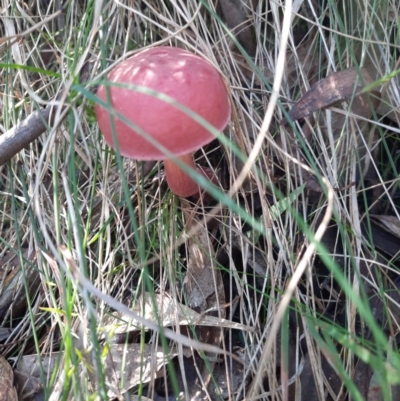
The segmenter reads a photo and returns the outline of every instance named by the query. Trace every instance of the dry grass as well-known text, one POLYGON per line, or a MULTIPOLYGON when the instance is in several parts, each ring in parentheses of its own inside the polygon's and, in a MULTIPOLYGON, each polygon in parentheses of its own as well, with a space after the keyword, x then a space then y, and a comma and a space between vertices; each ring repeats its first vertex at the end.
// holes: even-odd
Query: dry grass
MULTIPOLYGON (((398 274, 397 258, 379 255, 362 230, 362 221, 369 221, 371 203, 364 195, 372 182, 381 189, 371 214, 398 216, 396 196, 398 178, 396 152, 399 128, 395 108, 400 102, 396 78, 383 84, 381 113, 391 112, 392 122, 367 115, 368 123, 323 112, 312 123, 295 127, 278 125, 284 113, 311 85, 330 73, 361 63, 368 65, 374 80, 397 69, 393 44, 398 42, 396 22, 400 16, 396 0, 369 4, 355 1, 297 2, 293 13, 278 2, 247 2, 245 25, 251 25, 253 42, 241 42, 255 57, 241 54, 213 2, 148 0, 150 1, 70 2, 57 17, 20 38, 0 44, 0 130, 5 132, 68 87, 70 93, 59 102, 66 106, 45 134, 0 168, 0 264, 12 249, 20 261, 0 266, 21 269, 20 282, 27 292, 27 307, 2 315, 2 325, 12 329, 2 349, 7 357, 20 357, 29 354, 51 355, 63 351, 54 377, 46 373, 45 396, 54 399, 88 399, 95 389, 98 397, 106 398, 102 345, 115 341, 113 334, 104 330, 112 311, 126 312, 121 304, 131 307, 146 293, 159 294, 184 304, 187 295, 183 286, 192 237, 207 225, 210 262, 224 276, 228 319, 256 329, 252 331, 224 330, 225 341, 215 344, 227 352, 219 356, 225 365, 232 390, 229 400, 294 400, 294 389, 304 397, 305 378, 314 377, 316 398, 340 400, 349 390, 355 400, 362 399, 349 383, 356 382, 358 352, 349 341, 359 335, 356 343, 378 361, 382 388, 394 382, 384 360, 391 363, 390 346, 395 350, 399 325, 390 302, 397 306, 396 295, 386 294, 386 310, 390 327, 385 331, 367 303, 363 282, 383 294, 385 278, 395 281, 398 274), (124 160, 122 173, 116 157, 105 145, 94 118, 93 103, 75 80, 81 67, 88 61, 93 65, 90 85, 103 78, 114 65, 143 48, 162 44, 182 47, 205 57, 222 72, 231 91, 232 121, 224 133, 227 141, 215 143, 195 155, 200 163, 218 169, 221 189, 211 215, 208 208, 190 210, 168 191, 164 181, 162 165, 124 160), (328 359, 345 386, 336 397, 325 376, 324 358, 328 359), (231 353, 238 354, 244 363, 240 384, 234 384, 231 353), (371 166, 371 179, 360 180, 358 157, 371 166), (196 213, 199 223, 187 231, 189 214, 196 213), (97 371, 91 388, 86 378, 97 371), (371 148, 381 149, 378 157, 371 148), (328 225, 328 234, 320 241, 328 225)), ((61 1, 28 1, 5 4, 2 12, 1 37, 23 33, 59 10, 61 1)), ((177 324, 160 336, 156 329, 144 333, 148 320, 133 340, 156 351, 175 335, 169 346, 190 345, 193 355, 209 347, 183 339, 186 329, 177 324)), ((185 370, 182 346, 178 348, 178 358, 168 391, 178 387, 189 400, 193 380, 185 370)), ((134 392, 142 392, 141 385, 134 385, 134 392)))

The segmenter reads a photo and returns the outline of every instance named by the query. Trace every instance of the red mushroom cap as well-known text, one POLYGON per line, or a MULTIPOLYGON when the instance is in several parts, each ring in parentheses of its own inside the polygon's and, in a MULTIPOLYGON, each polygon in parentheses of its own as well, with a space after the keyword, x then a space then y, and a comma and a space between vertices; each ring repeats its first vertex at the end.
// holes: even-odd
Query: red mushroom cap
MULTIPOLYGON (((111 71, 108 77, 109 81, 144 86, 169 96, 201 116, 220 131, 225 128, 230 118, 230 108, 227 90, 222 78, 216 69, 203 58, 179 48, 171 47, 155 47, 141 52, 122 62, 111 71)), ((214 139, 212 134, 184 112, 165 102, 152 96, 129 89, 110 85, 111 103, 114 109, 136 124, 172 153, 177 156, 193 152, 214 139)), ((120 152, 123 156, 143 160, 163 160, 167 157, 141 135, 116 118, 115 124, 120 152)), ((108 111, 96 104, 95 109, 100 129, 109 145, 113 147, 113 138, 108 111)), ((100 85, 96 96, 105 101, 107 97, 105 87, 100 85)))

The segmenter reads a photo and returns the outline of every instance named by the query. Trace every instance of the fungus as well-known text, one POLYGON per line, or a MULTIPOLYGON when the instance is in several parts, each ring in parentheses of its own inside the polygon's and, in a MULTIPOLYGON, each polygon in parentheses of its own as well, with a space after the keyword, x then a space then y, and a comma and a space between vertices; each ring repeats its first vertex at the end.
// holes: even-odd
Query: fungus
MULTIPOLYGON (((147 49, 118 64, 108 75, 111 106, 119 113, 131 121, 190 168, 195 169, 192 153, 213 140, 215 136, 189 115, 175 106, 152 95, 130 89, 119 84, 138 85, 166 95, 199 115, 219 131, 225 128, 230 118, 230 107, 227 89, 220 74, 211 64, 201 57, 179 48, 163 46, 147 49), (112 86, 116 82, 120 86, 112 86)), ((172 192, 181 197, 193 196, 199 192, 198 184, 191 178, 172 160, 167 160, 165 154, 152 144, 145 137, 128 126, 118 118, 114 118, 115 133, 121 155, 140 160, 163 160, 167 183, 172 192)), ((97 104, 95 108, 98 124, 108 146, 115 147, 109 114, 106 109, 97 104)), ((105 102, 107 98, 106 87, 102 84, 97 91, 97 96, 105 102)), ((199 168, 200 173, 207 175, 199 168)))

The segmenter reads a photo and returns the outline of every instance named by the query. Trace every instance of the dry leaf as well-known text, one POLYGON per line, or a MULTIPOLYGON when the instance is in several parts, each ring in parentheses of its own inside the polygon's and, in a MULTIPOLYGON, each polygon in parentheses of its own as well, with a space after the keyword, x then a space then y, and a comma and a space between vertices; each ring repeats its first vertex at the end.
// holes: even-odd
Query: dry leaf
MULTIPOLYGON (((316 111, 326 108, 333 105, 338 102, 351 99, 354 94, 354 98, 352 104, 357 115, 363 115, 363 110, 369 110, 369 98, 375 109, 377 108, 380 102, 380 92, 373 92, 375 96, 370 96, 366 93, 363 93, 363 88, 373 82, 371 77, 365 68, 360 69, 360 75, 355 67, 334 73, 313 85, 310 90, 306 92, 289 112, 289 118, 294 121, 301 119, 316 111)), ((285 118, 280 121, 282 125, 288 123, 285 118)))
MULTIPOLYGON (((255 328, 249 326, 212 316, 204 315, 197 313, 187 306, 179 303, 175 301, 166 294, 162 295, 156 293, 154 296, 156 302, 158 314, 158 319, 152 300, 151 294, 147 293, 137 300, 133 309, 136 313, 148 320, 155 322, 160 322, 164 327, 178 325, 198 325, 214 327, 219 327, 235 329, 254 332, 255 328)), ((119 313, 115 313, 105 317, 104 322, 103 331, 115 334, 125 334, 130 331, 140 330, 142 326, 140 323, 131 319, 124 319, 123 314, 119 313)))
MULTIPOLYGON (((285 74, 287 78, 289 88, 293 88, 295 85, 299 85, 300 80, 300 70, 302 70, 311 84, 315 83, 315 77, 320 68, 321 63, 324 63, 325 59, 325 55, 321 54, 316 57, 314 50, 318 39, 318 35, 314 35, 310 33, 307 39, 302 41, 295 49, 288 49, 286 56, 285 69, 285 74)), ((272 84, 275 74, 271 74, 269 80, 272 84)))
POLYGON ((381 224, 375 221, 375 219, 371 219, 369 223, 365 221, 362 222, 362 230, 363 236, 369 240, 371 240, 376 248, 392 257, 394 257, 399 253, 400 249, 400 244, 397 236, 393 235, 388 229, 381 224))
POLYGON ((256 46, 253 33, 254 27, 248 15, 246 15, 246 9, 251 11, 251 4, 245 4, 247 3, 251 3, 251 0, 220 0, 220 4, 223 16, 227 26, 232 30, 232 34, 234 35, 245 50, 250 56, 255 56, 256 46))
MULTIPOLYGON (((152 345, 131 344, 121 345, 113 344, 109 347, 105 361, 105 372, 106 384, 108 388, 108 396, 111 398, 117 397, 135 386, 149 382, 153 379, 157 378, 157 374, 160 370, 167 362, 167 356, 165 355, 161 346, 157 348, 152 345), (123 382, 123 387, 120 386, 123 382)), ((96 382, 95 375, 93 372, 90 376, 93 386, 96 382)), ((173 358, 178 352, 171 352, 168 358, 173 358)))
MULTIPOLYGON (((186 229, 188 232, 194 229, 194 233, 187 241, 188 262, 187 267, 187 273, 185 279, 185 288, 189 306, 200 313, 217 315, 222 320, 225 316, 225 309, 223 306, 226 302, 224 289, 221 272, 215 264, 215 255, 212 243, 205 220, 202 216, 198 217, 197 213, 186 200, 180 200, 185 217, 186 223, 186 229)), ((196 333, 199 341, 220 347, 223 338, 223 333, 222 326, 208 327, 202 325, 196 328, 196 333)), ((210 381, 217 356, 217 354, 207 355, 207 364, 202 363, 199 369, 204 389, 206 389, 210 381)), ((193 397, 196 393, 194 388, 192 394, 193 397)))
POLYGON ((358 360, 355 366, 353 380, 364 399, 367 399, 368 390, 371 377, 373 373, 372 367, 368 364, 362 361, 363 360, 358 360))
MULTIPOLYGON (((108 389, 108 396, 112 398, 117 396, 121 390, 124 392, 141 383, 145 383, 156 377, 157 373, 166 362, 167 360, 163 352, 162 347, 156 348, 152 345, 131 344, 123 345, 112 344, 107 351, 104 363, 105 368, 106 382, 108 389), (124 388, 120 390, 120 383, 123 378, 124 388), (124 360, 125 365, 122 366, 124 360)), ((15 373, 16 379, 21 397, 31 396, 37 394, 43 390, 43 385, 40 370, 39 359, 38 355, 28 355, 22 357, 19 362, 15 373)), ((40 356, 46 379, 51 376, 58 360, 62 356, 61 353, 56 352, 49 356, 40 356)), ((94 387, 96 383, 94 372, 89 374, 91 381, 94 387)), ((172 358, 177 355, 177 351, 171 351, 169 356, 172 358)), ((4 401, 3 400, 0 396, 0 401, 4 401)), ((6 397, 4 400, 10 400, 6 397)))
MULTIPOLYGON (((301 388, 301 394, 302 392, 301 400, 318 401, 321 399, 319 395, 318 386, 315 380, 315 373, 313 371, 312 361, 309 354, 305 355, 305 362, 304 367, 300 376, 301 388)), ((336 400, 342 389, 343 383, 342 379, 338 375, 335 370, 322 353, 321 356, 321 366, 315 369, 321 368, 323 370, 318 373, 324 375, 326 379, 324 381, 328 391, 327 392, 325 400, 336 400), (331 397, 334 393, 335 397, 331 397)))
POLYGON ((249 378, 245 378, 244 373, 244 368, 242 364, 235 360, 229 360, 228 363, 228 369, 225 363, 221 363, 215 366, 213 374, 214 378, 211 383, 209 387, 209 393, 212 400, 218 400, 222 398, 225 399, 229 399, 234 396, 234 395, 238 389, 242 384, 244 380, 248 380, 249 378), (228 373, 229 377, 226 377, 228 373))
MULTIPOLYGON (((347 168, 349 162, 357 155, 362 162, 364 176, 370 171, 371 157, 375 157, 373 150, 379 149, 374 146, 378 138, 377 131, 369 128, 367 119, 371 117, 379 105, 380 101, 380 92, 376 91, 369 93, 364 91, 365 86, 370 85, 373 81, 367 70, 363 68, 359 71, 355 68, 350 68, 332 74, 314 84, 309 91, 305 93, 289 112, 288 120, 296 121, 310 115, 312 113, 332 106, 332 112, 329 116, 325 113, 318 113, 318 124, 327 141, 326 145, 335 156, 342 155, 338 158, 339 166, 339 171, 347 168), (353 145, 353 137, 349 134, 352 132, 349 117, 359 118, 355 137, 357 144, 353 145), (347 101, 348 105, 343 109, 340 101, 347 101), (351 142, 351 151, 348 150, 351 142)), ((319 184, 305 171, 303 178, 307 184, 307 188, 312 189, 315 193, 321 192, 319 184)), ((304 134, 308 141, 311 141, 313 120, 311 119, 310 124, 304 124, 304 134)), ((297 149, 291 145, 293 149, 292 154, 296 155, 297 149)), ((281 119, 281 124, 287 124, 287 119, 281 119)))
POLYGON ((58 351, 48 356, 29 355, 25 355, 19 358, 15 372, 15 376, 19 395, 21 399, 39 393, 43 391, 43 382, 40 370, 39 357, 46 377, 50 377, 54 369, 61 354, 58 351))
MULTIPOLYGON (((26 310, 26 296, 24 284, 24 279, 23 275, 25 274, 32 295, 37 289, 37 283, 39 279, 39 274, 37 270, 25 266, 25 272, 21 268, 19 255, 9 250, 0 260, 0 267, 3 277, 0 286, 0 321, 4 321, 7 317, 8 313, 12 313, 14 318, 26 310)), ((23 250, 23 258, 29 261, 34 261, 34 254, 28 255, 28 250, 23 250)))
MULTIPOLYGON (((385 399, 380 380, 380 373, 376 371, 372 375, 369 386, 368 391, 367 401, 385 401, 385 399)), ((389 393, 391 393, 391 400, 399 400, 400 390, 400 385, 394 385, 389 388, 389 393)))
POLYGON ((186 230, 189 231, 193 228, 195 229, 195 234, 187 240, 188 258, 187 274, 185 280, 185 284, 189 308, 190 307, 201 313, 211 308, 219 309, 223 318, 225 310, 220 307, 225 304, 224 289, 220 272, 215 265, 215 256, 206 224, 204 221, 197 218, 193 209, 186 200, 181 200, 182 207, 186 218, 186 230))
POLYGON ((0 342, 4 342, 9 337, 12 332, 12 329, 8 328, 6 328, 0 327, 0 342))
POLYGON ((14 380, 14 375, 11 367, 3 356, 0 356, 0 401, 18 401, 17 393, 13 384, 14 380))
POLYGON ((398 237, 400 237, 400 222, 397 216, 383 215, 371 215, 378 224, 385 229, 398 237))
MULTIPOLYGON (((113 398, 139 384, 148 382, 157 376, 157 373, 166 362, 167 359, 163 352, 162 347, 156 348, 152 345, 131 344, 123 345, 112 344, 107 351, 104 363, 105 369, 106 382, 108 389, 108 396, 113 398), (123 380, 124 388, 120 389, 121 380, 123 380)), ((19 362, 15 373, 19 391, 21 397, 31 396, 37 394, 43 390, 43 385, 40 372, 39 357, 36 355, 28 355, 22 357, 19 362)), ((45 377, 50 377, 61 355, 57 352, 49 356, 41 356, 41 361, 45 375, 45 377)), ((95 373, 88 373, 93 386, 96 386, 95 373)), ((177 351, 171 351, 169 356, 172 358, 177 355, 177 351)), ((0 401, 4 401, 3 400, 0 396, 0 401)), ((6 397, 4 400, 10 400, 6 397)))
MULTIPOLYGON (((375 319, 379 322, 383 329, 386 329, 392 325, 397 326, 400 322, 400 293, 398 285, 382 277, 378 269, 371 268, 373 266, 365 261, 360 261, 360 271, 367 297, 368 297, 371 310, 375 319), (383 292, 385 295, 385 301, 383 301, 382 296, 383 292), (377 288, 379 282, 381 282, 381 288, 377 288), (391 324, 389 326, 389 320, 391 324)), ((369 260, 373 260, 374 255, 371 254, 369 260)), ((377 262, 385 263, 378 258, 377 262)))

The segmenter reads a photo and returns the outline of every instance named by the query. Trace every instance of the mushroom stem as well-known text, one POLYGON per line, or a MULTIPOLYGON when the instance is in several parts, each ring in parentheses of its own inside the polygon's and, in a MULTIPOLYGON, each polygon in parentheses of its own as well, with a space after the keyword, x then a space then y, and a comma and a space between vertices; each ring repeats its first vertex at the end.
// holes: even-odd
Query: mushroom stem
MULTIPOLYGON (((171 160, 164 160, 164 168, 168 185, 171 191, 177 195, 181 197, 188 197, 199 193, 199 187, 197 183, 189 176, 176 164, 171 160)), ((191 153, 179 157, 179 160, 186 164, 189 168, 197 170, 195 163, 194 163, 192 154, 191 153)))

